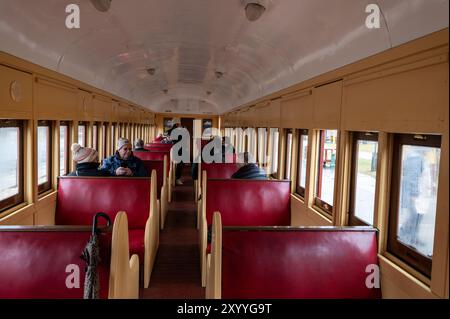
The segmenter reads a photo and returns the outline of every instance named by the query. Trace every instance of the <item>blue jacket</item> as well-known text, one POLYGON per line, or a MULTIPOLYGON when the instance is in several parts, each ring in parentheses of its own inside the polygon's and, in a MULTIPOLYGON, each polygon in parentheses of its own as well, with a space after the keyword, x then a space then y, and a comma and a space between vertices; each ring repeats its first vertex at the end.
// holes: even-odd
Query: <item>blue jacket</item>
POLYGON ((149 175, 141 159, 137 158, 132 153, 127 160, 122 160, 116 151, 116 154, 108 158, 104 159, 103 164, 101 168, 102 171, 108 171, 112 176, 116 176, 115 171, 120 167, 125 167, 129 168, 133 172, 133 176, 138 177, 145 177, 149 175))

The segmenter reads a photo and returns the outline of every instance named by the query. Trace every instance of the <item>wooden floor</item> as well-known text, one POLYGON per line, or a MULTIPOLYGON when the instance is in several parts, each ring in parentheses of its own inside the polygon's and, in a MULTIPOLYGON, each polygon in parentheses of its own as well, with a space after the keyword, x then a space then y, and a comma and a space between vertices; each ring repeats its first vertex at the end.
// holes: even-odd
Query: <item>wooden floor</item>
POLYGON ((194 201, 194 196, 193 181, 190 175, 190 166, 185 166, 183 172, 183 179, 184 185, 180 186, 175 186, 172 201, 169 206, 165 229, 160 232, 160 241, 159 248, 150 282, 149 288, 140 290, 140 298, 147 299, 203 299, 205 296, 205 289, 201 287, 200 264, 199 260, 198 239, 198 233, 196 227, 196 204, 194 201))

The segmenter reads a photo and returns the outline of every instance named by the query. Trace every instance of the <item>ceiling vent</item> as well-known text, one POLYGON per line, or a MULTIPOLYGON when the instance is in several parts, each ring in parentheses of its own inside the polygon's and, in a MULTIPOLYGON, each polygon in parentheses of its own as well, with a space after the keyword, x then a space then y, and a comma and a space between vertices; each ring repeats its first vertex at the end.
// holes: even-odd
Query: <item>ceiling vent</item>
POLYGON ((268 0, 242 0, 242 2, 245 8, 245 14, 247 19, 251 22, 258 20, 266 10, 268 4, 268 0))
POLYGON ((102 12, 106 12, 109 10, 112 0, 90 0, 91 2, 98 11, 102 12))

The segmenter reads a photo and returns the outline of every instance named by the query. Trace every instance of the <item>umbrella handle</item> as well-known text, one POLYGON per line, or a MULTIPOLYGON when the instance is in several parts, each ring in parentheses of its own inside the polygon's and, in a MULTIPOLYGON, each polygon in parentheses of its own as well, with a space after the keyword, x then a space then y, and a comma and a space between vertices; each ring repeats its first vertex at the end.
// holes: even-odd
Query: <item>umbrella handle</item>
POLYGON ((111 226, 111 222, 110 218, 106 213, 102 212, 97 212, 99 213, 96 213, 93 219, 92 235, 97 233, 97 229, 98 217, 103 217, 107 222, 107 227, 109 227, 111 226))

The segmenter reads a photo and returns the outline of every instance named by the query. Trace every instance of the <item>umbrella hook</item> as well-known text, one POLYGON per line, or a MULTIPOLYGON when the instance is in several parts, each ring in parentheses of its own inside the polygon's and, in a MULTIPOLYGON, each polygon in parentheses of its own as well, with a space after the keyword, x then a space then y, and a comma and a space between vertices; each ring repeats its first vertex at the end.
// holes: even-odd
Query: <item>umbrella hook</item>
POLYGON ((99 213, 96 213, 93 219, 92 235, 96 234, 97 232, 97 225, 98 221, 96 220, 100 217, 103 217, 107 222, 107 227, 109 227, 111 226, 111 222, 110 218, 106 213, 102 212, 97 212, 99 213))

